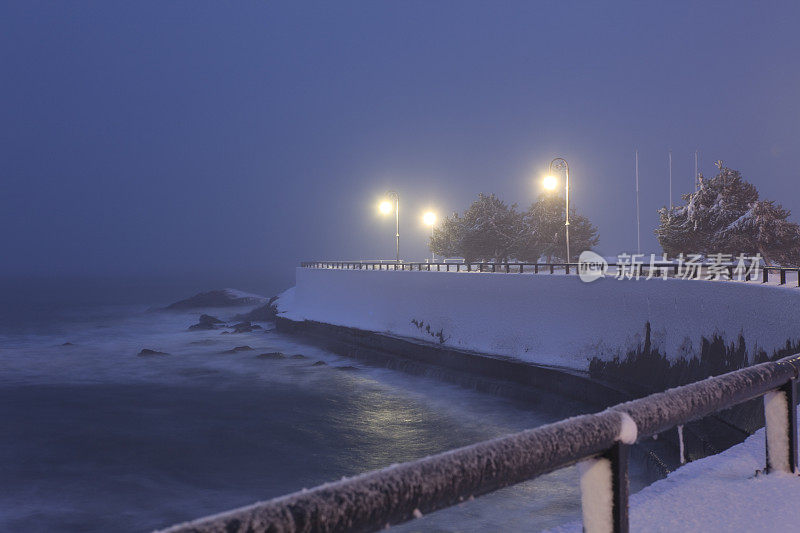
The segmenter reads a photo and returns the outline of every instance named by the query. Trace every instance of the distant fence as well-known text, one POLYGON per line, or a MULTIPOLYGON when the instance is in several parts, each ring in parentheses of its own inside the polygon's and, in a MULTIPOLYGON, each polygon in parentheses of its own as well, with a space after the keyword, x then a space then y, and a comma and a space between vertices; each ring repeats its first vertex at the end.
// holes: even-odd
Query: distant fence
POLYGON ((628 447, 636 441, 753 399, 763 396, 766 424, 766 471, 797 472, 797 429, 795 384, 800 370, 800 354, 774 362, 764 363, 618 405, 597 414, 579 416, 548 425, 342 480, 167 529, 169 533, 204 532, 322 532, 376 531, 517 483, 578 463, 581 474, 580 483, 584 528, 586 532, 628 532, 628 447))
MULTIPOLYGON (((578 263, 534 263, 512 262, 477 262, 473 263, 431 262, 362 261, 314 261, 312 262, 301 262, 300 266, 304 268, 353 270, 418 271, 455 272, 480 272, 518 274, 562 273, 569 274, 578 274, 578 263)), ((679 277, 680 269, 689 267, 674 262, 652 263, 647 262, 640 265, 608 263, 609 275, 613 276, 620 268, 632 273, 633 267, 640 277, 660 277, 663 272, 667 272, 670 277, 679 277)), ((787 285, 787 273, 794 273, 796 286, 800 287, 800 267, 759 266, 759 277, 763 284, 775 280, 781 285, 787 285)), ((710 269, 707 263, 698 266, 695 277, 685 279, 708 279, 710 269)), ((726 280, 735 280, 735 265, 724 265, 724 271, 727 275, 726 280)), ((743 281, 755 281, 750 274, 742 275, 743 281)))

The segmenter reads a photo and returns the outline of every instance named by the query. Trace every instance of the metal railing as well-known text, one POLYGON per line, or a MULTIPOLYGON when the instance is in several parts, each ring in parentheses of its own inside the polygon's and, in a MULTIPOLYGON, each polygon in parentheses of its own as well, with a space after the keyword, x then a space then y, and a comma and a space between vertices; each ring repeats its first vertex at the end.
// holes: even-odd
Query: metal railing
MULTIPOLYGON (((535 274, 546 273, 553 274, 562 272, 566 274, 578 274, 579 263, 535 263, 513 262, 476 262, 472 263, 432 262, 361 261, 313 261, 311 262, 301 262, 300 267, 307 268, 353 270, 418 271, 457 272, 471 272, 521 274, 531 273, 535 274)), ((629 264, 608 263, 609 274, 622 269, 646 278, 651 274, 655 277, 660 277, 664 271, 671 277, 679 277, 681 270, 689 267, 674 262, 647 264, 633 266, 629 264)), ((800 288, 800 267, 759 266, 758 271, 762 283, 769 283, 771 273, 777 274, 776 279, 779 285, 787 285, 787 272, 795 273, 796 286, 800 288)), ((706 263, 698 267, 693 276, 685 279, 709 279, 713 274, 706 263)), ((732 265, 725 265, 724 272, 727 276, 724 280, 735 280, 736 267, 732 265)), ((741 276, 743 281, 755 281, 750 274, 741 276)))
POLYGON ((764 363, 618 405, 596 414, 584 415, 324 485, 167 529, 169 533, 240 531, 322 532, 375 531, 467 500, 577 463, 581 465, 581 498, 585 531, 628 531, 628 451, 634 442, 764 395, 766 427, 766 471, 797 472, 797 429, 795 384, 800 370, 800 354, 773 362, 764 363), (611 492, 605 496, 597 491, 611 492))

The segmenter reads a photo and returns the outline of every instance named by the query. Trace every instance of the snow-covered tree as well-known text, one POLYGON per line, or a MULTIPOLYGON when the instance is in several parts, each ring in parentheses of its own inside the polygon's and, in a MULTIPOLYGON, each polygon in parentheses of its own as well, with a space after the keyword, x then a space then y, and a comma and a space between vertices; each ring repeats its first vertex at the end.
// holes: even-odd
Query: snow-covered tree
MULTIPOLYGON (((548 262, 555 260, 564 261, 566 253, 565 240, 566 236, 565 217, 566 208, 563 197, 551 194, 542 194, 530 207, 524 215, 524 235, 516 255, 518 259, 533 262, 538 261, 542 256, 546 257, 548 262)), ((570 212, 570 261, 576 261, 582 251, 591 249, 597 245, 599 241, 596 227, 592 225, 588 218, 578 215, 572 206, 570 212)))
POLYGON ((446 256, 461 256, 468 262, 483 260, 506 261, 511 257, 522 232, 522 216, 516 209, 516 205, 508 205, 494 195, 479 194, 478 199, 460 216, 456 213, 444 219, 440 227, 434 230, 430 247, 435 254, 446 256))
POLYGON ((450 216, 444 217, 439 225, 434 227, 428 248, 437 255, 444 257, 458 257, 462 256, 462 243, 464 235, 464 223, 458 213, 454 213, 450 216))
MULTIPOLYGON (((512 259, 534 262, 544 256, 551 260, 564 260, 565 252, 565 210, 563 198, 551 195, 543 195, 524 213, 517 212, 516 205, 508 205, 493 195, 480 194, 478 198, 462 216, 457 213, 445 218, 433 232, 430 243, 431 251, 445 257, 459 256, 470 262, 485 260, 505 261, 512 259)), ((597 230, 586 217, 580 216, 571 208, 570 215, 570 235, 572 260, 576 260, 580 252, 595 247, 598 241, 597 230)))
POLYGON ((800 226, 788 221, 791 212, 772 201, 760 200, 757 189, 742 178, 739 172, 723 166, 717 175, 709 180, 701 177, 699 190, 682 196, 686 205, 659 209, 660 224, 655 233, 664 251, 670 255, 694 253, 711 254, 722 253, 754 255, 759 252, 767 263, 794 266, 800 265, 800 226))

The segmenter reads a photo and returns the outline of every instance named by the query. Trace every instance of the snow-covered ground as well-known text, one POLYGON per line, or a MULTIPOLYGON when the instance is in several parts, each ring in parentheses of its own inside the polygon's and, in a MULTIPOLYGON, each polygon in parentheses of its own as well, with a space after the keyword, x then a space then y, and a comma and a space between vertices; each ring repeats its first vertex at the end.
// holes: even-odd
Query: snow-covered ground
POLYGON ((311 320, 418 339, 486 353, 508 355, 532 362, 583 369, 594 355, 608 360, 642 343, 646 322, 651 324, 653 345, 673 359, 698 354, 702 337, 722 336, 730 344, 742 333, 750 356, 759 348, 768 353, 800 338, 800 324, 795 317, 800 300, 800 289, 790 286, 764 285, 757 283, 671 279, 633 280, 602 279, 586 284, 575 276, 553 275, 346 270, 297 268, 296 286, 277 301, 282 316, 295 320, 311 320))
MULTIPOLYGON (((800 477, 780 472, 767 475, 756 472, 764 470, 765 460, 764 430, 761 429, 742 443, 720 454, 689 463, 671 474, 665 479, 656 482, 630 497, 630 531, 667 532, 691 532, 798 531, 800 527, 800 507, 797 502, 800 495, 800 477)), ((553 530, 563 533, 582 531, 580 522, 553 530)))

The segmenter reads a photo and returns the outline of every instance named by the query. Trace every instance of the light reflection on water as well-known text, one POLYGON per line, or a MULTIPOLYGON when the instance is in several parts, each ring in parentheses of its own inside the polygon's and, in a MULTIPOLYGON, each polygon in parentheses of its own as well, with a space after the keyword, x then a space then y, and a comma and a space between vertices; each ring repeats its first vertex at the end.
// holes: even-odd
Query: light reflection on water
MULTIPOLYGON (((47 334, 0 335, 0 468, 0 530, 139 531, 161 527, 395 463, 402 462, 549 422, 577 412, 581 407, 548 397, 535 407, 465 389, 435 380, 369 367, 293 341, 272 331, 237 335, 185 331, 199 314, 146 313, 139 308, 114 311, 67 327, 50 327, 47 334), (254 356, 267 350, 307 356, 303 359, 266 360, 254 356), (170 356, 146 359, 135 355, 143 347, 168 351, 170 356), (224 355, 219 352, 243 344, 255 350, 224 355), (312 366, 319 359, 326 366, 312 366)), ((577 475, 570 468, 539 479, 506 489, 399 527, 400 531, 436 531, 537 530, 578 517, 577 475)))

